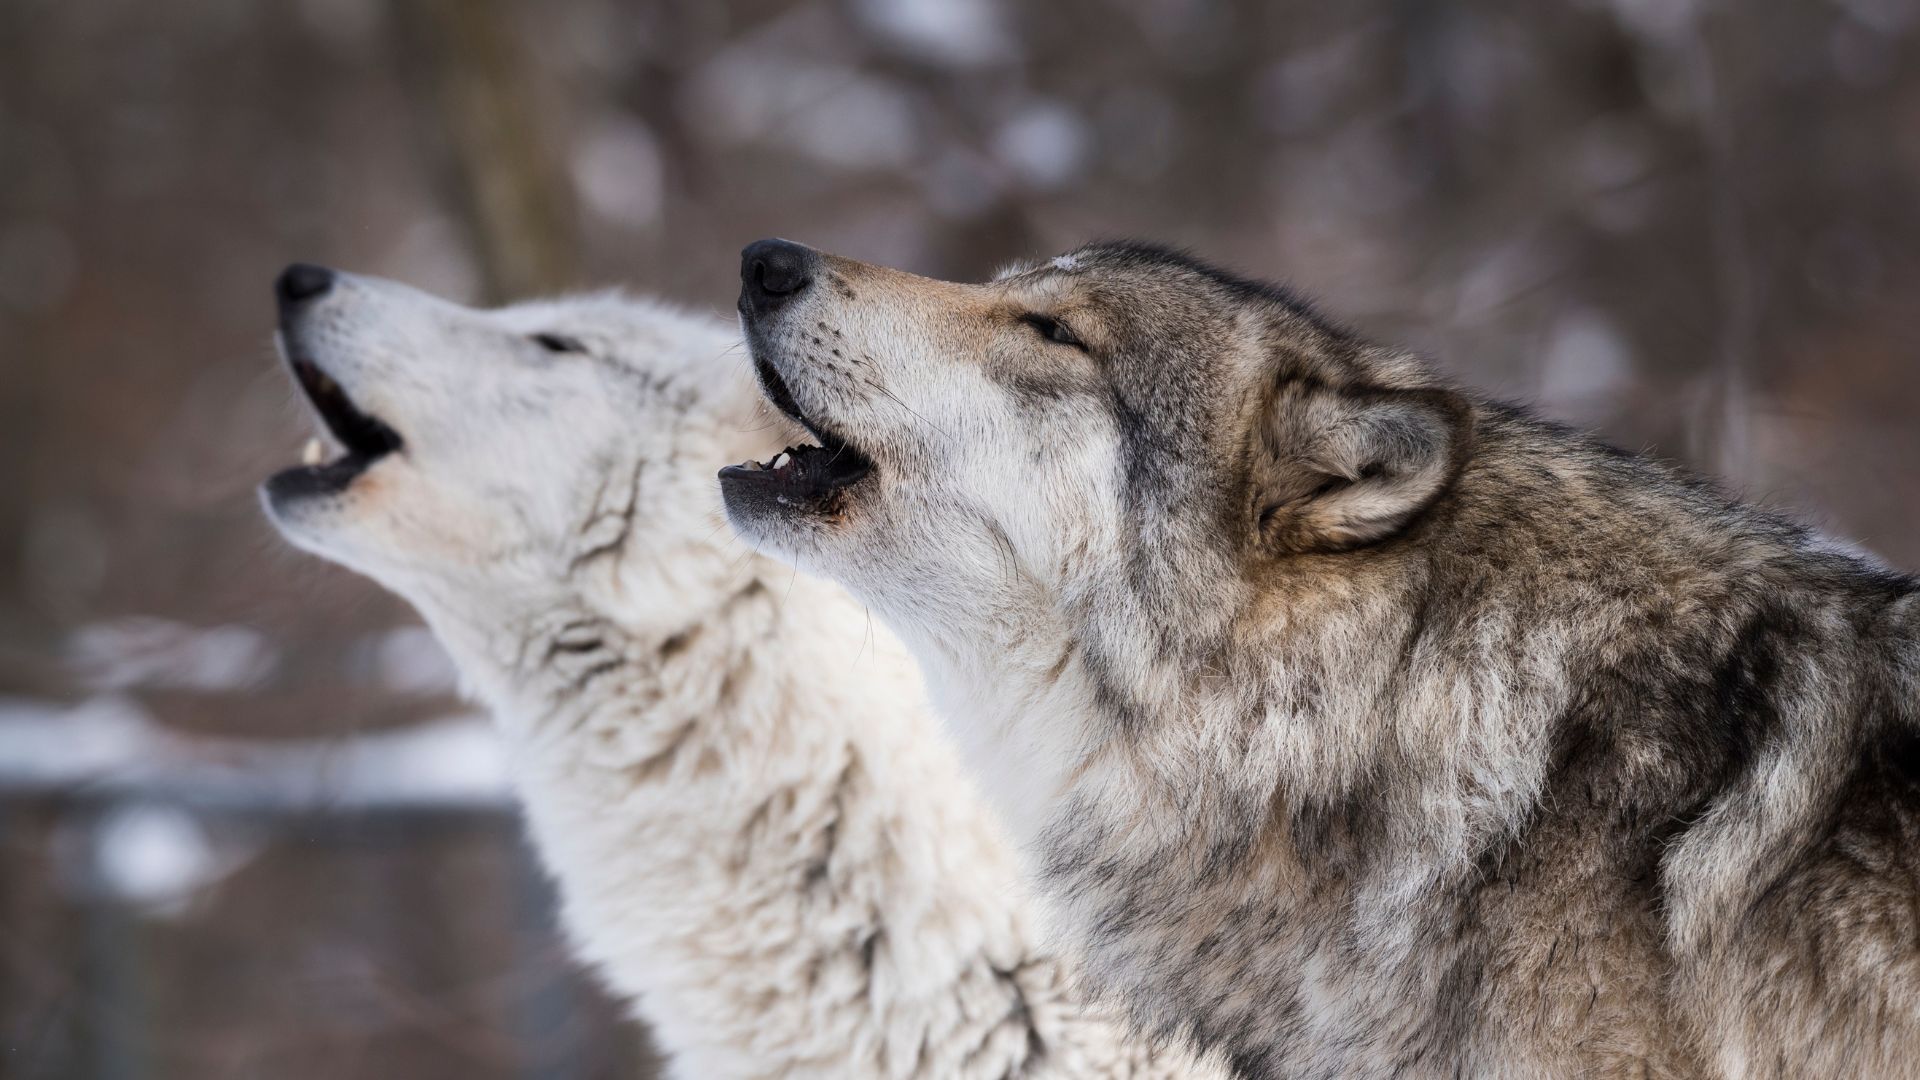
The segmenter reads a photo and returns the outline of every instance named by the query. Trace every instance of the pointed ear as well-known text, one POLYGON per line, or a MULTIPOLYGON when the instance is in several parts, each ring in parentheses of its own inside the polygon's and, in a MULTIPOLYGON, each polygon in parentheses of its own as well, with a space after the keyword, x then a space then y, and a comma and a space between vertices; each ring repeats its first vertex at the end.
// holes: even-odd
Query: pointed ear
POLYGON ((1383 540, 1409 525, 1453 480, 1465 450, 1469 411, 1465 401, 1450 391, 1338 388, 1310 380, 1293 380, 1278 386, 1262 415, 1253 450, 1252 503, 1258 544, 1273 553, 1342 550, 1383 540))

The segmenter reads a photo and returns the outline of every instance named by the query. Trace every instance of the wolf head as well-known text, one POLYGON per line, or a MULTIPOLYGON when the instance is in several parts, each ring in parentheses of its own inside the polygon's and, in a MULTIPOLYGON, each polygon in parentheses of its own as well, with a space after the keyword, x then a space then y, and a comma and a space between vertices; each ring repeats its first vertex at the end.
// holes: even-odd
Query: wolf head
POLYGON ((689 604, 732 569, 716 551, 727 542, 706 471, 686 465, 756 450, 788 433, 769 429, 737 364, 716 364, 738 341, 725 324, 607 294, 481 310, 466 308, 389 281, 296 265, 279 282, 279 350, 322 427, 303 464, 275 474, 261 489, 269 518, 293 544, 372 577, 416 605, 452 647, 493 650, 540 618, 590 601, 633 625, 688 613, 663 609, 689 604))
POLYGON ((835 577, 912 621, 1004 601, 1009 584, 1025 583, 1058 597, 1109 571, 1152 596, 1155 579, 1186 581, 1166 594, 1198 609, 1217 611, 1227 584, 1294 557, 1339 553, 1380 544, 1413 524, 1458 470, 1468 433, 1466 404, 1413 357, 1360 343, 1281 290, 1235 277, 1177 253, 1137 244, 1098 244, 976 284, 945 283, 833 256, 782 241, 761 241, 743 252, 740 311, 768 400, 810 429, 822 445, 777 470, 730 468, 722 483, 730 517, 749 538, 835 577))

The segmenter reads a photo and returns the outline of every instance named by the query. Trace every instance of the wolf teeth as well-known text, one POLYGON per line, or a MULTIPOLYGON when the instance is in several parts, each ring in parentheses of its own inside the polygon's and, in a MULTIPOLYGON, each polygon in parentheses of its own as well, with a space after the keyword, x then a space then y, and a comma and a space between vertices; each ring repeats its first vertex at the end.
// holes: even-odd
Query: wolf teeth
POLYGON ((783 451, 769 462, 767 468, 777 470, 783 467, 787 462, 791 460, 791 456, 787 451, 783 451))
POLYGON ((302 447, 301 460, 304 465, 311 466, 318 466, 324 462, 326 455, 325 445, 321 439, 317 437, 310 437, 302 447))

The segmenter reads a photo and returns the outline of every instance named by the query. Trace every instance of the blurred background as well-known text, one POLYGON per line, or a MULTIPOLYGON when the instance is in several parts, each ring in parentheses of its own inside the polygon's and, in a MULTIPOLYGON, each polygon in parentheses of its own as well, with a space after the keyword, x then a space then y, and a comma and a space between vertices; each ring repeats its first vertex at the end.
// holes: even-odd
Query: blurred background
POLYGON ((474 0, 0 0, 0 1076, 42 1078, 642 1077, 652 1072, 644 1037, 569 964, 483 720, 455 698, 448 664, 406 609, 364 581, 283 549, 255 509, 253 485, 294 458, 310 428, 271 355, 272 275, 296 258, 397 278, 474 303, 610 282, 730 313, 740 246, 770 234, 933 275, 981 279, 1015 255, 1044 255, 1097 236, 1144 235, 1304 288, 1362 330, 1431 352, 1462 378, 1726 478, 1906 567, 1920 566, 1920 0, 1543 0, 1532 4, 1271 0, 688 0, 682 3, 474 0))

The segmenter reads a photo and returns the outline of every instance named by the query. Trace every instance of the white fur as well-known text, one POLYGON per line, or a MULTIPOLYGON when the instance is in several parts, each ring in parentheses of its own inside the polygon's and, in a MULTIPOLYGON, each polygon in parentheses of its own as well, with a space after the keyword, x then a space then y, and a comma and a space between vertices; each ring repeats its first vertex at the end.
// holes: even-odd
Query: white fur
POLYGON ((1043 947, 1012 854, 929 720, 912 663, 893 639, 841 590, 743 551, 724 530, 711 469, 718 462, 771 455, 792 431, 757 409, 727 326, 609 295, 475 312, 378 280, 346 277, 285 333, 285 347, 322 365, 360 406, 395 427, 406 449, 377 463, 341 496, 268 507, 293 543, 370 575, 411 601, 434 627, 508 739, 535 844, 560 883, 565 920, 581 952, 647 1017, 681 1077, 1225 1077, 1220 1063, 1132 1036, 1076 990, 1071 966, 1043 947), (588 354, 546 355, 528 335, 561 332, 587 345, 588 354))

